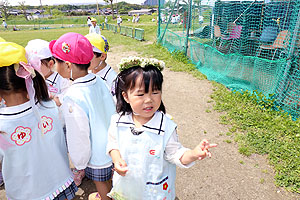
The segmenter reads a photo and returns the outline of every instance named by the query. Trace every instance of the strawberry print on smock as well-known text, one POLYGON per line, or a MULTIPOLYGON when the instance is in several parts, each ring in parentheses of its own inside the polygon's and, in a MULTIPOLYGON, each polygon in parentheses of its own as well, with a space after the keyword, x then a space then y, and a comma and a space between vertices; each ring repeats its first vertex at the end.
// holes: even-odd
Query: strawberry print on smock
POLYGON ((41 118, 42 126, 44 135, 45 134, 53 129, 53 119, 51 117, 43 116, 41 118))
POLYGON ((14 133, 12 133, 11 138, 15 143, 16 145, 21 146, 30 141, 32 136, 31 135, 32 130, 28 127, 25 128, 21 126, 20 126, 16 128, 14 133))

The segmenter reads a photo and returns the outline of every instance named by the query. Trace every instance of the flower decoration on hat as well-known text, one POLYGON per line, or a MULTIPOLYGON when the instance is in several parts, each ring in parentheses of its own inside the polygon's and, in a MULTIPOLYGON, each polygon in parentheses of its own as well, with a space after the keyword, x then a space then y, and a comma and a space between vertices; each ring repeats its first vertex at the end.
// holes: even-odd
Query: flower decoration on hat
POLYGON ((144 68, 148 66, 153 66, 157 68, 161 71, 165 68, 165 64, 163 61, 153 58, 149 58, 133 57, 130 57, 126 58, 122 58, 121 61, 118 66, 119 70, 119 71, 123 71, 132 67, 140 67, 144 68))
POLYGON ((109 48, 109 45, 107 39, 103 36, 101 36, 104 41, 105 45, 104 46, 104 51, 107 52, 108 52, 109 48))
POLYGON ((70 45, 64 42, 62 44, 62 51, 67 54, 71 51, 71 49, 70 45))

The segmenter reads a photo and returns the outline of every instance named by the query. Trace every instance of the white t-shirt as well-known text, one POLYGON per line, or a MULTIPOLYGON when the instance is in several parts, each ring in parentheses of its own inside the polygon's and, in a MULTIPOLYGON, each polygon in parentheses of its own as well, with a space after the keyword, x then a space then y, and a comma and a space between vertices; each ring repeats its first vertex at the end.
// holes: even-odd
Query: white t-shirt
POLYGON ((102 35, 101 34, 100 28, 97 24, 95 27, 92 25, 91 27, 90 25, 89 33, 94 33, 102 35))

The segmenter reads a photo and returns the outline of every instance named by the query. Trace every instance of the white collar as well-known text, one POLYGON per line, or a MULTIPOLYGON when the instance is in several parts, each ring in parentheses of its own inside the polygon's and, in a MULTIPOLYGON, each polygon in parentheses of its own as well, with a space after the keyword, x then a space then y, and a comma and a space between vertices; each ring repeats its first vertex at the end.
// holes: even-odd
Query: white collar
POLYGON ((29 101, 22 104, 15 106, 8 107, 4 107, 0 109, 0 119, 9 119, 21 117, 28 114, 32 112, 32 107, 30 103, 30 101, 29 101))
POLYGON ((50 82, 52 86, 53 85, 56 84, 59 77, 58 78, 59 74, 56 72, 52 73, 47 79, 46 77, 46 81, 50 82))
POLYGON ((93 73, 88 73, 86 76, 78 78, 74 81, 72 85, 85 86, 94 84, 96 81, 96 75, 92 74, 93 73))
MULTIPOLYGON (((138 130, 141 131, 146 131, 154 133, 160 135, 164 135, 165 130, 165 126, 166 120, 165 115, 163 112, 157 111, 151 119, 138 130)), ((132 118, 132 113, 121 116, 117 122, 118 127, 119 126, 126 127, 130 127, 135 128, 135 125, 132 118)))

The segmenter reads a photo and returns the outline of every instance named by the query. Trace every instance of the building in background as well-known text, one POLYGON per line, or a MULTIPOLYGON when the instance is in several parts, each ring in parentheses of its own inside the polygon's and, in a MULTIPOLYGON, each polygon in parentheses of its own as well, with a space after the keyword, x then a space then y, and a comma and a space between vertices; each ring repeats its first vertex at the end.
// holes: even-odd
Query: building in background
MULTIPOLYGON (((158 5, 158 0, 145 0, 143 4, 143 5, 147 5, 152 6, 158 5)), ((161 0, 161 4, 162 6, 165 2, 165 0, 161 0)))

